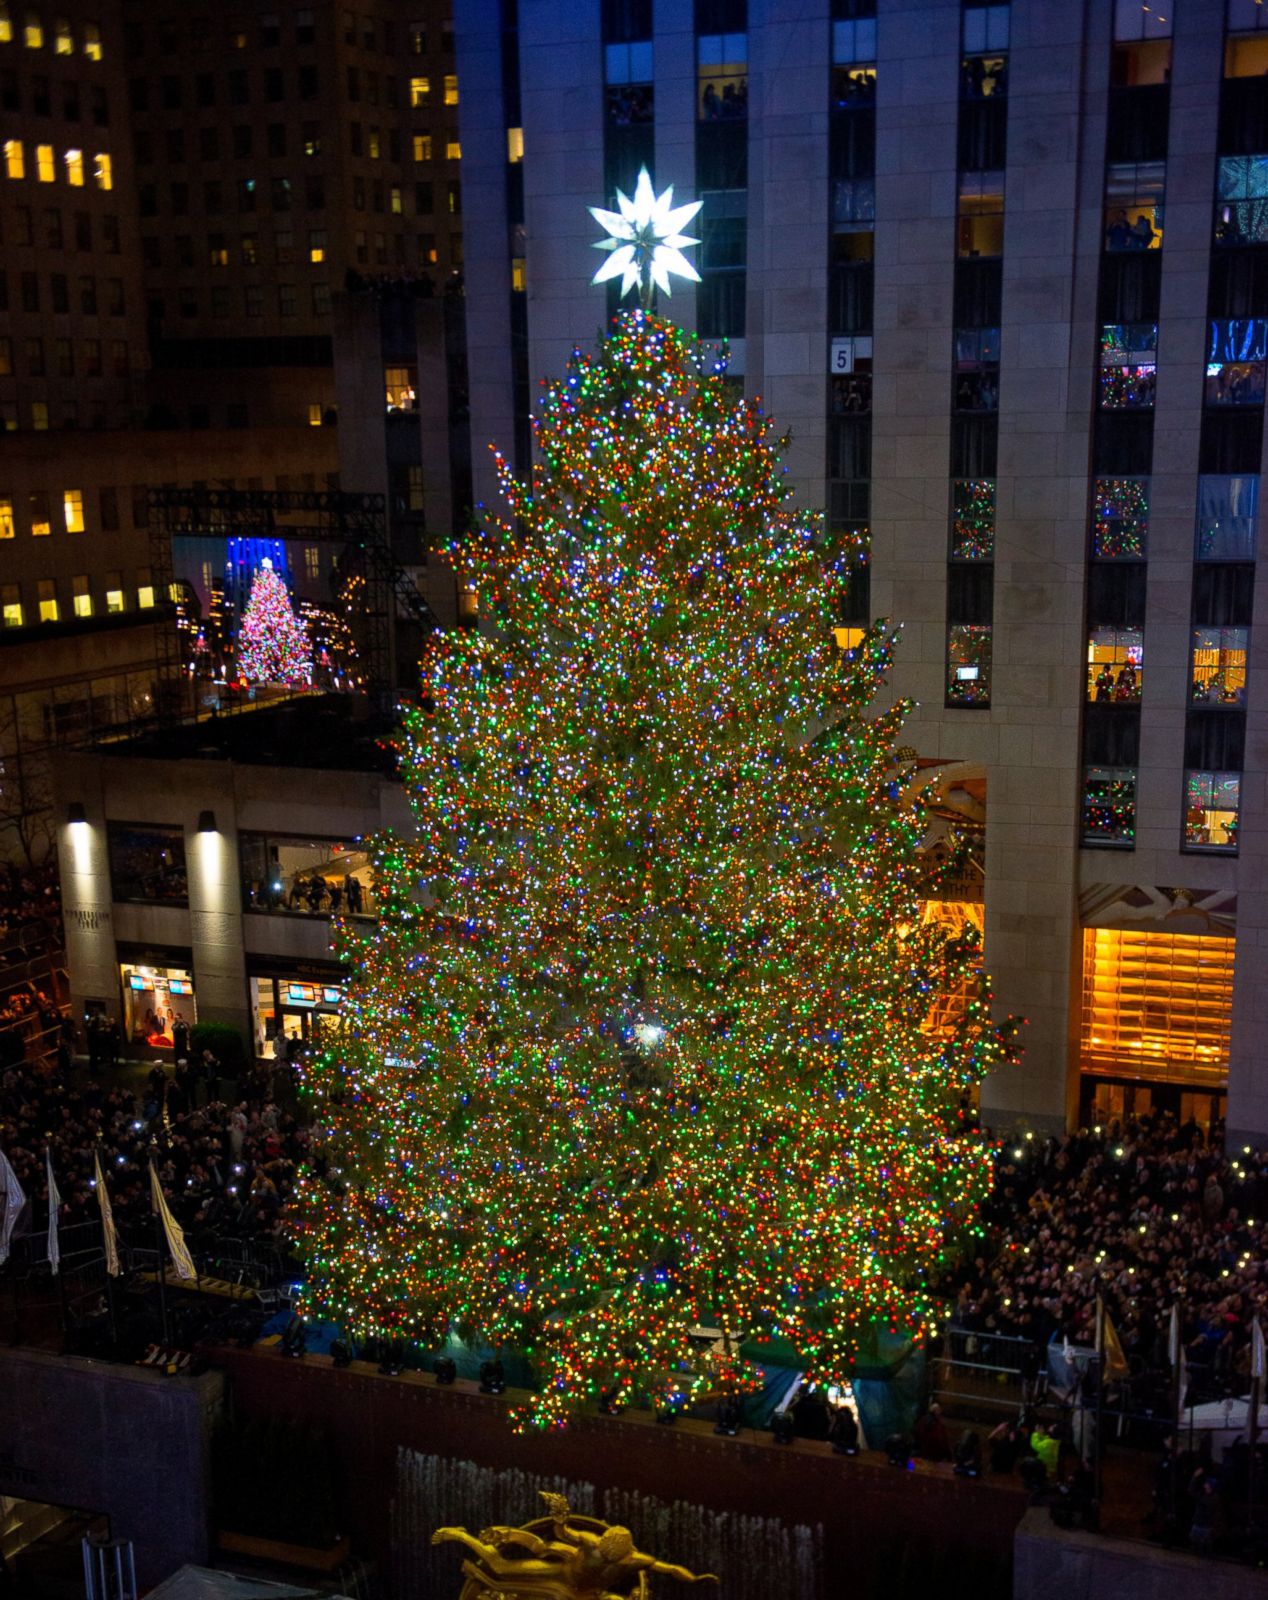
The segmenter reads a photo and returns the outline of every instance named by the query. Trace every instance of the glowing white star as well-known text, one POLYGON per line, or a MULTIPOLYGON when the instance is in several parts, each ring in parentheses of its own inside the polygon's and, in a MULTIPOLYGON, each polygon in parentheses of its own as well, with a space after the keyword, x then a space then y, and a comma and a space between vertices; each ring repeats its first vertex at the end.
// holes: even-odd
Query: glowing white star
POLYGON ((682 252, 684 248, 698 244, 699 240, 686 236, 680 231, 702 209, 700 200, 674 208, 672 185, 657 196, 646 168, 639 173, 633 200, 617 190, 618 213, 591 207, 591 214, 610 236, 594 245, 596 249, 613 252, 591 281, 598 284, 620 276, 622 280, 621 296, 637 285, 645 304, 649 302, 653 286, 661 288, 667 296, 671 293, 670 273, 699 283, 699 273, 682 252))

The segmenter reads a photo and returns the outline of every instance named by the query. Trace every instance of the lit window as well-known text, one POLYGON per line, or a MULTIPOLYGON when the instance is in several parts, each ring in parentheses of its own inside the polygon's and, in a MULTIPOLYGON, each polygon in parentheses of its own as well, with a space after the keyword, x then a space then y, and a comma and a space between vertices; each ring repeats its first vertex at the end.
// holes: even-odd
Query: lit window
POLYGON ((399 186, 392 186, 389 191, 389 211, 394 214, 402 214, 403 208, 402 192, 399 186))
POLYGON ((22 179, 25 175, 25 167, 24 148, 21 140, 9 139, 4 142, 4 152, 6 175, 12 179, 22 179))
POLYGON ((420 465, 412 465, 407 468, 406 490, 407 508, 410 513, 422 513, 424 509, 424 468, 420 465))
POLYGON ((1151 409, 1155 402, 1157 344, 1157 323, 1103 325, 1101 330, 1100 353, 1099 402, 1102 410, 1151 409))
POLYGON ((459 141, 449 141, 446 145, 446 160, 461 160, 461 146, 459 141))
POLYGON ((56 55, 71 55, 74 51, 74 42, 69 19, 58 16, 54 22, 55 51, 56 55))
POLYGON ((953 624, 948 627, 946 702, 948 706, 988 706, 990 702, 992 651, 992 627, 988 624, 953 624))
POLYGON ((13 27, 8 5, 0 0, 0 43, 7 43, 13 41, 13 27))
POLYGON ((1185 783, 1184 848, 1190 850, 1214 850, 1232 852, 1236 851, 1239 826, 1240 774, 1227 772, 1187 771, 1185 783))
POLYGON ((56 178, 56 166, 54 146, 45 144, 41 144, 36 146, 37 170, 38 180, 42 183, 53 183, 56 178))
POLYGON ((136 577, 137 583, 137 603, 139 609, 150 609, 155 603, 155 595, 152 578, 152 574, 149 568, 137 569, 136 577))
POLYGON ((1169 1080, 1191 1085, 1197 1080, 1222 1093, 1226 1087, 1233 994, 1234 937, 1219 936, 1218 924, 1205 936, 1155 931, 1146 924, 1126 929, 1088 927, 1083 934, 1082 1064, 1095 1071, 1121 1077, 1169 1080))
POLYGON ((950 559, 954 561, 990 561, 994 555, 996 500, 996 485, 993 479, 955 480, 952 484, 950 559))
POLYGON ((1217 196, 1214 233, 1216 245, 1237 245, 1261 243, 1268 239, 1268 154, 1220 156, 1217 165, 1217 196))
POLYGON ((389 366, 384 371, 386 405, 389 411, 412 411, 416 404, 416 369, 408 366, 389 366))
POLYGON ((1193 629, 1191 699, 1196 706, 1241 706, 1245 700, 1249 628, 1237 626, 1213 626, 1193 629))
POLYGON ((1002 255, 1004 230, 1004 173, 999 171, 961 173, 959 185, 957 243, 958 254, 962 257, 996 257, 1002 255))
POLYGON ((444 87, 443 94, 444 104, 449 106, 457 105, 459 101, 458 80, 456 75, 444 75, 443 83, 444 87))
POLYGON ((367 151, 369 159, 381 159, 381 128, 371 125, 368 130, 367 139, 367 151))
POLYGON ((307 408, 307 412, 308 424, 313 427, 321 427, 323 419, 323 406, 319 403, 310 403, 307 408))
POLYGON ((31 410, 32 428, 36 431, 47 431, 49 424, 49 410, 46 402, 38 401, 31 403, 31 410))
POLYGON ((89 586, 89 579, 87 575, 75 575, 73 579, 73 608, 75 616, 82 618, 91 617, 93 608, 92 599, 89 586))
POLYGON ((431 160, 433 151, 432 136, 428 134, 414 134, 412 138, 412 148, 414 161, 418 162, 431 160))
POLYGON ((3 335, 0 339, 0 376, 13 376, 13 352, 11 338, 3 335))
POLYGON ((19 585, 6 584, 0 587, 0 619, 5 627, 23 627, 24 618, 19 585))
POLYGON ((1101 628, 1092 630, 1089 635, 1087 657, 1087 699, 1096 703, 1136 703, 1141 699, 1143 658, 1143 631, 1135 628, 1101 628))
POLYGON ((1131 848, 1134 844, 1135 828, 1136 769, 1093 766, 1086 768, 1084 776, 1082 836, 1084 843, 1131 848))
POLYGON ((1258 501, 1259 479, 1257 475, 1204 475, 1199 477, 1195 559, 1199 561, 1254 561, 1256 557, 1256 520, 1258 501))
POLYGON ((124 611, 124 598, 122 584, 122 574, 118 571, 111 571, 106 573, 105 582, 105 591, 106 611, 111 614, 124 611))
POLYGON ((82 490, 74 489, 64 490, 63 501, 65 529, 69 533, 81 533, 85 531, 82 490))
POLYGON ((112 163, 110 155, 105 153, 97 153, 95 157, 94 176, 97 187, 102 190, 111 190, 113 186, 112 171, 112 163))
POLYGON ((310 230, 309 259, 312 264, 320 264, 326 260, 327 240, 326 230, 310 230))
MULTIPOLYGON (((1228 37, 1225 47, 1224 74, 1225 78, 1262 77, 1268 70, 1268 37, 1228 37)), ((1264 8, 1256 4, 1255 9, 1261 13, 1264 8)))
POLYGON ((39 13, 35 11, 27 11, 25 20, 24 33, 24 41, 27 48, 32 49, 39 49, 43 47, 44 41, 43 25, 39 13))
POLYGON ((1268 361, 1268 318, 1212 320, 1209 326, 1209 344, 1205 388, 1205 401, 1208 406, 1263 406, 1265 399, 1265 368, 1268 361))
POLYGON ((410 78, 410 107, 417 108, 425 104, 430 96, 431 86, 430 78, 425 76, 415 76, 410 78))
POLYGON ((101 61, 103 53, 99 25, 94 22, 86 22, 84 26, 84 53, 90 60, 101 61))
POLYGON ((508 153, 508 162, 513 165, 523 160, 523 129, 519 127, 507 129, 508 153))
POLYGON ((51 579, 38 580, 37 591, 39 622, 55 622, 59 620, 59 609, 56 593, 55 581, 51 579))
POLYGON ((85 182, 85 170, 82 150, 72 149, 65 152, 65 158, 68 183, 73 187, 83 187, 85 182))
POLYGON ((319 579, 321 570, 320 549, 316 546, 304 546, 305 569, 306 577, 310 580, 315 581, 319 579))
POLYGON ((1161 248, 1163 236, 1163 207, 1165 184, 1165 161, 1133 163, 1112 163, 1106 168, 1104 214, 1104 247, 1108 252, 1117 253, 1161 248))
POLYGON ((28 494, 28 507, 31 524, 32 537, 46 537, 51 535, 51 521, 48 495, 42 491, 33 491, 28 494))
POLYGON ((511 261, 511 287, 514 292, 526 292, 526 257, 514 257, 511 261))
POLYGON ((11 496, 0 496, 0 539, 13 539, 15 535, 15 523, 14 506, 11 496))
POLYGON ((225 236, 221 234, 214 234, 209 236, 208 245, 208 254, 209 264, 213 266, 228 266, 229 253, 225 236))
MULTIPOLYGON (((743 33, 728 34, 701 35, 698 39, 697 112, 700 121, 730 121, 747 117, 747 36, 743 33)), ((649 49, 649 46, 630 46, 631 50, 649 49)))
POLYGON ((1095 479, 1093 501, 1092 554, 1096 560, 1142 560, 1146 557, 1149 517, 1149 479, 1141 477, 1095 479))

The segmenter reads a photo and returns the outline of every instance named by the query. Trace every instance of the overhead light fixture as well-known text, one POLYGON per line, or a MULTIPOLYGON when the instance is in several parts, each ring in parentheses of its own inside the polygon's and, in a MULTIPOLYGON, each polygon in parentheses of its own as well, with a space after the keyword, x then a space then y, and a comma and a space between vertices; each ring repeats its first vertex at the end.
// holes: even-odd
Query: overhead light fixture
POLYGON ((87 818, 85 804, 81 801, 70 802, 68 807, 67 820, 70 825, 87 823, 87 818))
POLYGON ((198 833, 215 833, 217 829, 214 811, 210 809, 203 809, 199 815, 197 829, 198 833))

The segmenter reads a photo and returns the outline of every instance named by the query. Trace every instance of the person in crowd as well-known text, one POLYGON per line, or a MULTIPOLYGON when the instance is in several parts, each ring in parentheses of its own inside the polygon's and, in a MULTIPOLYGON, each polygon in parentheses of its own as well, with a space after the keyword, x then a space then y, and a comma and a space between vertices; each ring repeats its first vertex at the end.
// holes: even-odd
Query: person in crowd
POLYGON ((943 1462, 951 1460, 953 1455, 950 1434, 942 1415, 940 1407, 935 1401, 917 1422, 914 1433, 916 1453, 927 1460, 943 1462))

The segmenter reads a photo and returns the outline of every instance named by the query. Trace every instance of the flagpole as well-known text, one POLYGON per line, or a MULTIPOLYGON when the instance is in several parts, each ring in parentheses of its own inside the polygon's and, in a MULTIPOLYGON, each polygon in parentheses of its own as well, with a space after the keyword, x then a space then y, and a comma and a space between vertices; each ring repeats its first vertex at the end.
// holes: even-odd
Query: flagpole
POLYGON ((1105 1364, 1104 1326, 1105 1312, 1103 1298, 1098 1286, 1096 1309, 1096 1347, 1097 1381, 1095 1424, 1094 1495, 1098 1528, 1101 1521, 1103 1490, 1103 1407, 1105 1383, 1105 1364))
POLYGON ((114 1278, 117 1270, 117 1240, 112 1245, 113 1218, 108 1223, 109 1201, 105 1183, 105 1177, 100 1155, 104 1135, 99 1131, 97 1147, 94 1152, 95 1181, 97 1188, 98 1205, 102 1224, 103 1246, 106 1268, 106 1293, 111 1346, 112 1352, 118 1354, 118 1333, 114 1278))
MULTIPOLYGON (((170 1333, 165 1266, 163 1256, 164 1232, 162 1220, 158 1207, 152 1203, 157 1259, 163 1341, 165 1348, 170 1348, 170 1333)), ((157 1170, 151 1153, 151 1168, 152 1182, 157 1185, 157 1170)))
POLYGON ((1265 1355, 1262 1329, 1257 1316, 1252 1321, 1252 1377, 1248 1434, 1250 1447, 1247 1504, 1247 1533, 1253 1549, 1257 1535, 1259 1474, 1257 1458, 1259 1434, 1259 1410, 1264 1377, 1265 1355))
POLYGON ((48 1256, 52 1275, 57 1279, 63 1340, 63 1354, 68 1353, 70 1348, 69 1310, 64 1276, 60 1273, 60 1247, 58 1229, 59 1222, 60 1196, 53 1172, 50 1146, 46 1145, 46 1166, 49 1214, 47 1232, 48 1256))

